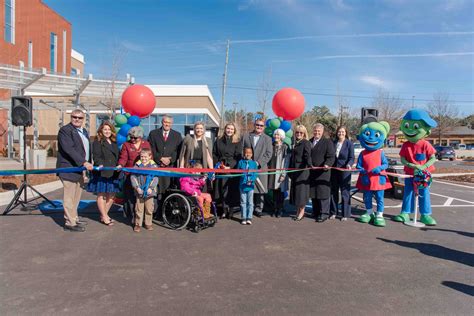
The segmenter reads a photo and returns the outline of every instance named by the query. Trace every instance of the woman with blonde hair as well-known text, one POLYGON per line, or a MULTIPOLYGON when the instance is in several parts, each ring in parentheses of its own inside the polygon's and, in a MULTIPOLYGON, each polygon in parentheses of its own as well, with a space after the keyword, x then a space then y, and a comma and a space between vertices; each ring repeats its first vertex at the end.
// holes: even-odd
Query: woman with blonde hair
MULTIPOLYGON (((291 180, 290 201, 296 208, 296 215, 294 219, 296 221, 300 221, 304 216, 305 207, 310 198, 310 170, 302 170, 304 171, 293 172, 289 174, 291 180)), ((289 168, 295 168, 302 169, 312 167, 311 154, 311 144, 308 139, 308 132, 304 125, 297 125, 294 129, 295 142, 290 158, 289 168)))
MULTIPOLYGON (((225 125, 222 135, 215 141, 213 148, 213 161, 219 165, 219 168, 226 169, 235 169, 242 156, 242 143, 240 139, 238 131, 234 123, 230 122, 225 125)), ((237 189, 239 186, 239 177, 233 177, 231 178, 221 178, 216 180, 214 191, 214 201, 216 201, 219 207, 219 212, 221 217, 231 218, 234 210, 239 210, 240 203, 239 192, 237 189)))
MULTIPOLYGON (((119 192, 119 184, 118 173, 113 171, 94 171, 92 174, 92 178, 88 184, 87 191, 97 194, 97 204, 100 214, 100 222, 108 226, 113 225, 113 220, 109 217, 108 213, 114 202, 114 197, 117 192, 119 192)), ((109 121, 104 121, 97 130, 97 137, 92 146, 92 153, 94 166, 105 167, 116 167, 119 156, 119 150, 116 141, 116 132, 114 126, 109 121)))
POLYGON ((179 167, 183 168, 187 165, 192 161, 195 163, 201 163, 204 168, 213 168, 212 145, 210 139, 205 138, 205 124, 202 122, 196 122, 193 129, 194 131, 194 135, 188 135, 184 138, 179 158, 179 167))

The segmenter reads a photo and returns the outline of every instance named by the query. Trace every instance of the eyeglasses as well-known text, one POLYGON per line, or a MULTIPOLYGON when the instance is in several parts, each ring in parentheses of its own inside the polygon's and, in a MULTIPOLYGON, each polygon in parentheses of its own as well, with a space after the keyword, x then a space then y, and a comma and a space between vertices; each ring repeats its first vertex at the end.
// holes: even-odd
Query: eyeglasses
POLYGON ((262 124, 255 124, 256 127, 264 127, 264 125, 262 124))
POLYGON ((84 119, 84 117, 78 116, 70 116, 74 119, 76 119, 80 120, 84 119))
POLYGON ((304 132, 298 131, 296 131, 295 134, 304 134, 304 132))
POLYGON ((137 140, 135 139, 139 139, 139 137, 135 137, 131 136, 129 137, 132 141, 132 139, 137 140))

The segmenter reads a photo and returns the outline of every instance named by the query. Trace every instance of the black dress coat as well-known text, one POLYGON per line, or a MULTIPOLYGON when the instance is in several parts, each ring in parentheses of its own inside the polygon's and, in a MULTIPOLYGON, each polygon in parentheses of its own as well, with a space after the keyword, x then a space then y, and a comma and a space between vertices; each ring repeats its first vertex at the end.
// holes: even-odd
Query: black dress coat
MULTIPOLYGON (((85 157, 86 153, 81 137, 77 129, 70 123, 60 128, 57 138, 58 142, 58 150, 56 167, 59 168, 78 167, 82 166, 86 161, 85 157)), ((75 182, 79 181, 83 176, 82 172, 75 173, 58 173, 59 179, 75 182)), ((89 141, 89 163, 91 160, 90 158, 92 155, 89 141)), ((89 135, 85 129, 83 129, 85 135, 89 140, 89 135)))
MULTIPOLYGON (((119 155, 119 150, 118 146, 116 142, 112 142, 109 144, 106 140, 98 141, 100 140, 95 140, 92 145, 92 154, 94 165, 95 166, 113 167, 117 166, 119 155)), ((100 171, 100 176, 104 178, 110 178, 118 175, 114 170, 107 170, 105 171, 100 171)))
MULTIPOLYGON (((160 159, 163 157, 171 157, 171 161, 169 167, 176 167, 177 165, 178 153, 180 152, 182 143, 182 135, 178 132, 172 129, 169 131, 167 140, 164 142, 163 133, 163 128, 159 128, 151 131, 149 135, 148 140, 151 146, 154 161, 160 166, 160 159)), ((159 177, 159 193, 163 193, 169 188, 171 181, 170 177, 159 177)))
MULTIPOLYGON (((214 163, 220 162, 234 170, 242 157, 242 142, 233 143, 231 139, 225 137, 221 137, 216 140, 213 147, 213 159, 214 163)), ((240 205, 239 190, 239 177, 234 177, 230 178, 216 179, 214 190, 214 199, 218 202, 230 207, 236 207, 240 205)))
MULTIPOLYGON (((321 138, 315 146, 312 145, 314 140, 314 137, 309 140, 312 147, 311 152, 311 159, 313 167, 322 167, 326 165, 330 167, 333 166, 335 159, 335 151, 333 143, 330 139, 325 138, 321 138)), ((330 183, 331 177, 331 170, 315 169, 311 170, 310 181, 310 194, 311 198, 322 199, 330 199, 331 187, 330 183)))
MULTIPOLYGON (((309 179, 310 175, 310 170, 303 170, 305 171, 292 172, 288 174, 291 180, 290 203, 299 207, 307 204, 310 198, 310 183, 309 179)), ((295 142, 290 158, 289 168, 307 168, 312 166, 311 155, 311 144, 308 140, 304 139, 299 142, 295 142)))

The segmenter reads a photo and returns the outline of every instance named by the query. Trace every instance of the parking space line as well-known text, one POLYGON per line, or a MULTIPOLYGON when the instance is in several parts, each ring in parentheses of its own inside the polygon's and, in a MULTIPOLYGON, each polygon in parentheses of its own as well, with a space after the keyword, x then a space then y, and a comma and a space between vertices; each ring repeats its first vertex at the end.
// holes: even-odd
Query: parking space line
MULTIPOLYGON (((473 201, 469 201, 457 198, 452 198, 452 199, 463 202, 468 203, 472 205, 474 205, 474 202, 473 201)), ((442 197, 449 199, 451 199, 451 197, 435 193, 432 192, 429 194, 442 197)))
POLYGON ((433 180, 433 182, 437 183, 450 185, 455 186, 467 188, 474 189, 474 186, 470 186, 464 185, 453 183, 436 180, 433 180))
POLYGON ((454 198, 448 198, 444 204, 444 206, 447 206, 451 205, 451 204, 454 200, 454 198))

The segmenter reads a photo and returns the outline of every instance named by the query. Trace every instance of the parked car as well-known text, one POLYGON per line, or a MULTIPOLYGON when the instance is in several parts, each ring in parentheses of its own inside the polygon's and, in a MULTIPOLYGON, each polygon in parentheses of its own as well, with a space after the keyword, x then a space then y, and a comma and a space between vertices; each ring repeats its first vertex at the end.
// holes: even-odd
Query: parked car
POLYGON ((363 148, 360 143, 356 142, 355 144, 354 142, 354 153, 355 159, 357 159, 359 155, 363 149, 363 148))
POLYGON ((456 149, 462 150, 466 150, 466 144, 458 144, 456 147, 456 149))
POLYGON ((449 146, 437 146, 435 147, 436 151, 436 158, 439 160, 446 159, 450 159, 448 160, 453 161, 456 157, 456 155, 453 147, 449 146))

